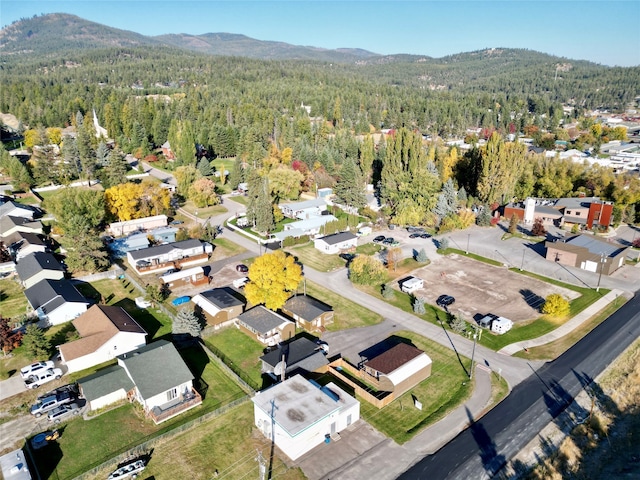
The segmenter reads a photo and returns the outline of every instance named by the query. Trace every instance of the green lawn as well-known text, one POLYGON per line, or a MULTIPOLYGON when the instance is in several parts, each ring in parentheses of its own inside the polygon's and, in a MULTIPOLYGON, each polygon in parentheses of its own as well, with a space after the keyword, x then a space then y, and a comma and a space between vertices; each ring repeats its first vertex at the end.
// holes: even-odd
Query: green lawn
POLYGON ((24 290, 18 281, 11 279, 2 279, 0 282, 0 312, 3 318, 14 319, 18 319, 27 312, 28 304, 27 300, 24 294, 24 290))
POLYGON ((114 279, 105 279, 90 283, 78 284, 78 290, 86 297, 95 299, 97 301, 103 300, 105 304, 120 306, 126 310, 141 326, 149 334, 148 341, 164 337, 169 337, 171 333, 172 325, 171 319, 161 311, 153 308, 145 309, 138 308, 135 304, 134 299, 139 296, 145 295, 137 289, 126 280, 114 279))
POLYGON ((402 444, 409 440, 426 427, 433 424, 462 403, 470 396, 473 390, 466 371, 470 365, 470 359, 460 357, 464 368, 458 360, 455 352, 430 340, 408 331, 399 331, 395 335, 409 340, 417 347, 425 351, 433 361, 431 376, 427 379, 382 409, 379 409, 361 399, 361 417, 386 435, 394 439, 397 443, 402 444), (414 407, 414 397, 422 403, 422 411, 414 407))
POLYGON ((381 251, 382 247, 378 244, 372 243, 365 243, 367 244, 359 245, 356 249, 356 253, 359 254, 369 255, 373 255, 381 251))
POLYGON ((301 263, 321 272, 329 272, 345 267, 345 260, 339 257, 337 254, 333 255, 325 254, 316 249, 312 242, 305 245, 292 247, 287 248, 287 251, 298 258, 301 263))
POLYGON ((201 219, 205 219, 209 217, 219 215, 229 211, 222 205, 217 205, 206 207, 198 208, 192 201, 188 201, 180 207, 189 213, 196 216, 201 219))
POLYGON ((57 443, 38 451, 36 462, 44 478, 70 479, 139 444, 198 417, 206 412, 214 410, 246 395, 238 385, 214 362, 210 362, 205 353, 199 347, 182 351, 182 355, 196 377, 203 399, 203 405, 156 426, 150 419, 145 419, 141 406, 128 403, 86 421, 76 417, 64 425, 64 431, 57 443))
POLYGON ((235 371, 242 374, 241 377, 250 379, 248 383, 257 389, 262 388, 261 360, 258 358, 263 355, 264 345, 250 337, 236 328, 229 327, 208 335, 204 339, 206 344, 212 346, 217 350, 222 353, 223 361, 235 371))
POLYGON ((325 327, 330 331, 335 331, 358 327, 374 325, 382 322, 383 317, 377 313, 370 310, 309 280, 306 280, 306 290, 307 294, 332 306, 334 313, 334 322, 325 327))
POLYGON ((211 258, 212 261, 219 260, 240 254, 245 252, 247 250, 245 248, 223 237, 218 237, 212 242, 215 247, 211 258))

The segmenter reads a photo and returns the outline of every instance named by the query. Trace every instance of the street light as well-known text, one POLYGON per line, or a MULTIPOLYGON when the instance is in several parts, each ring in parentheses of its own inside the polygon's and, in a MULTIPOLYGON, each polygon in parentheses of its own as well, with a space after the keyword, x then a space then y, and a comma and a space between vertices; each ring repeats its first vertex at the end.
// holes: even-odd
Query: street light
POLYGON ((523 270, 525 255, 526 250, 524 248, 523 250, 522 259, 521 268, 520 266, 520 271, 522 271, 523 270))
POLYGON ((602 275, 602 270, 603 272, 604 265, 606 262, 605 254, 603 253, 601 253, 600 262, 600 269, 597 286, 596 288, 596 292, 599 292, 600 283, 602 275))
POLYGON ((469 251, 469 250, 470 234, 468 234, 467 248, 465 253, 468 255, 469 251))

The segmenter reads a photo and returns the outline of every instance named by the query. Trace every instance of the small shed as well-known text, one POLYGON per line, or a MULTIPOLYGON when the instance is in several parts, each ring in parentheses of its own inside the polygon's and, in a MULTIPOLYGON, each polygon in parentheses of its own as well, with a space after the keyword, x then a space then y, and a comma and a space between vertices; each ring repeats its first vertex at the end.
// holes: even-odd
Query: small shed
POLYGON ((499 334, 503 334, 510 330, 513 326, 513 322, 506 318, 502 317, 498 317, 491 322, 491 331, 499 334))

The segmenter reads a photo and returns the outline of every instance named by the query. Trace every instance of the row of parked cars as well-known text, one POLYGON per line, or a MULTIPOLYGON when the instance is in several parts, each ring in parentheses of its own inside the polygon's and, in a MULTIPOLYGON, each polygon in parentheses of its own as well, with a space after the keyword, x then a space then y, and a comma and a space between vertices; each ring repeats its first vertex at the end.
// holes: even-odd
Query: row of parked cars
POLYGON ((21 376, 27 389, 35 389, 46 383, 55 379, 59 379, 64 374, 60 368, 56 368, 53 361, 40 361, 24 367, 20 371, 21 376))
POLYGON ((76 384, 69 384, 57 388, 38 397, 29 412, 36 417, 40 417, 46 413, 48 420, 54 423, 59 423, 67 417, 79 414, 81 409, 80 404, 80 395, 76 384))
POLYGON ((382 235, 380 235, 375 237, 372 241, 375 243, 380 244, 384 246, 391 247, 395 247, 399 245, 400 245, 400 243, 392 237, 386 237, 382 235))

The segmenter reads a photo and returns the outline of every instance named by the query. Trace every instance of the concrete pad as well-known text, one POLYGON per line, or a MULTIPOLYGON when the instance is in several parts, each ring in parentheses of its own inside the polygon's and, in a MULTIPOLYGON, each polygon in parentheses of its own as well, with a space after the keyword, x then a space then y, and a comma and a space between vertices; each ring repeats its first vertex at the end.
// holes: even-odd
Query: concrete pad
POLYGON ((537 318, 540 314, 539 309, 545 298, 552 293, 558 293, 570 300, 580 295, 576 292, 510 271, 504 267, 493 266, 461 255, 452 254, 435 259, 432 263, 413 272, 411 274, 425 281, 424 288, 415 292, 415 296, 421 296, 428 302, 434 304, 440 295, 451 295, 457 300, 450 308, 451 314, 461 314, 470 321, 480 315, 492 313, 511 319, 514 323, 523 322, 537 318))

